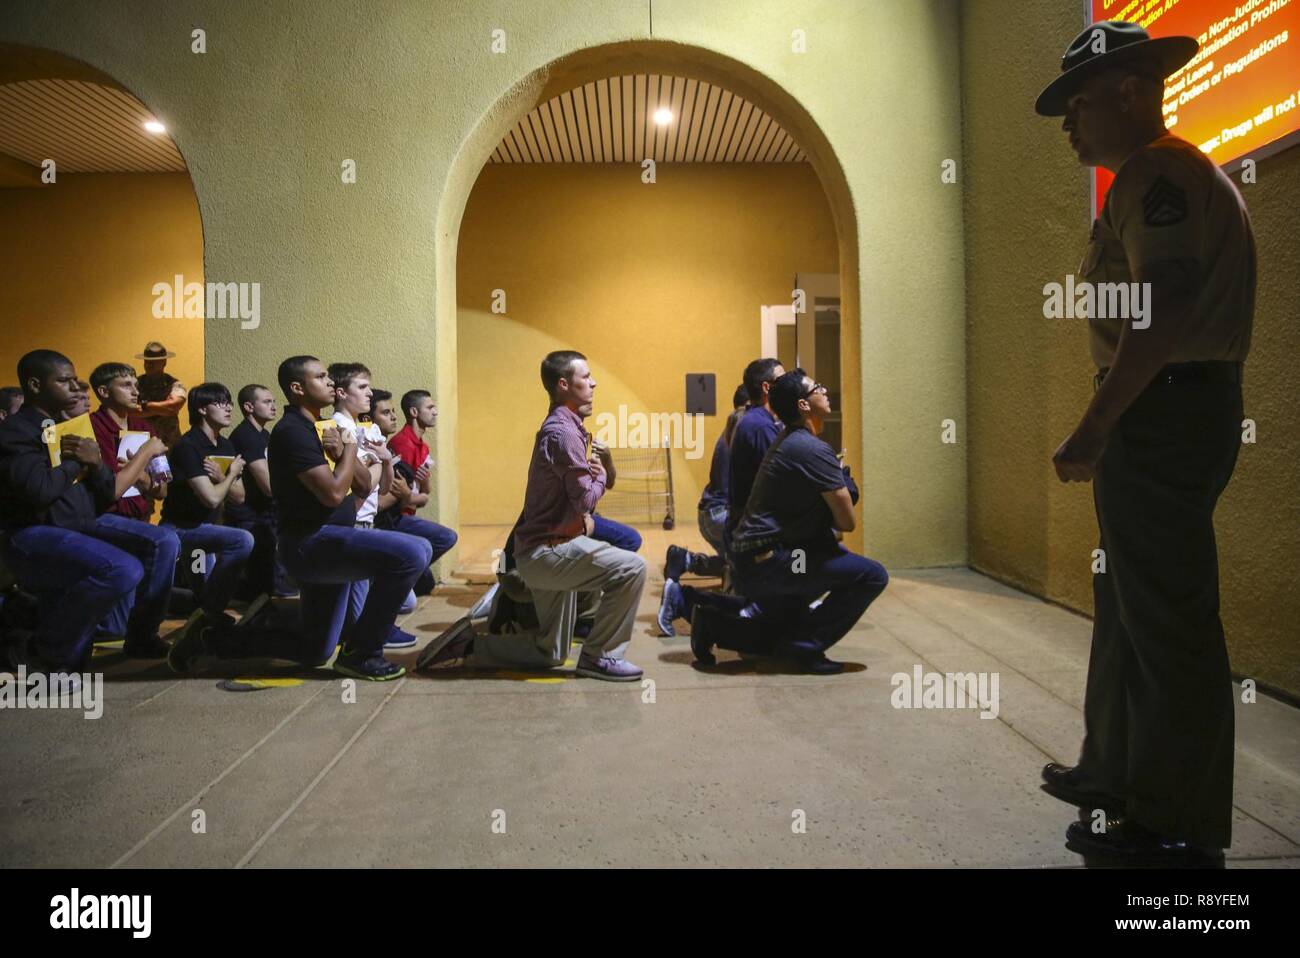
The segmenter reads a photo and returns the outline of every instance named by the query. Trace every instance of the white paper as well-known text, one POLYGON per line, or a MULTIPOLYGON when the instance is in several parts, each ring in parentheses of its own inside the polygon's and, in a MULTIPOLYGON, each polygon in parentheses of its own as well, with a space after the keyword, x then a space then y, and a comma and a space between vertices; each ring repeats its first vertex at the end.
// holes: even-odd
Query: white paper
MULTIPOLYGON (((125 435, 120 441, 117 453, 119 465, 123 463, 140 449, 149 438, 147 434, 138 433, 125 435)), ((134 484, 123 493, 122 499, 141 495, 138 489, 134 484)))

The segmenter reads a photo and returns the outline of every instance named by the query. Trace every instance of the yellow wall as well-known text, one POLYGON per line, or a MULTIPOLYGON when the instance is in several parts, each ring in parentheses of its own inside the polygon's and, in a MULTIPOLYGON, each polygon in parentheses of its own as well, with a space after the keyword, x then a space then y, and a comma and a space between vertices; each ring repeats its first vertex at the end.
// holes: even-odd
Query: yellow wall
POLYGON ((3 384, 16 384, 16 360, 31 348, 53 348, 69 356, 84 380, 98 363, 124 360, 143 373, 143 362, 134 358, 149 340, 161 340, 175 355, 166 369, 189 387, 203 380, 204 322, 194 319, 155 319, 152 313, 155 282, 171 283, 178 272, 188 281, 203 282, 203 237, 194 192, 187 174, 59 174, 56 183, 32 188, 0 189, 0 259, 6 276, 0 287, 0 375, 3 384))
MULTIPOLYGON (((503 132, 531 108, 563 65, 580 56, 592 70, 638 72, 655 59, 729 87, 765 108, 811 153, 841 233, 841 267, 851 278, 844 309, 863 318, 850 360, 861 356, 860 396, 845 417, 861 434, 858 475, 865 491, 860 509, 868 551, 890 565, 950 563, 965 559, 965 451, 939 442, 939 422, 965 413, 961 188, 940 184, 941 161, 960 156, 957 5, 953 0, 746 0, 654 0, 652 31, 648 3, 601 0, 285 0, 271 4, 176 0, 163 4, 64 0, 53 17, 47 0, 7 0, 0 40, 55 49, 112 74, 167 124, 192 173, 204 223, 206 275, 212 280, 262 282, 262 325, 254 331, 216 320, 206 323, 207 369, 214 378, 270 380, 280 359, 306 350, 327 357, 360 351, 382 383, 434 382, 442 412, 435 456, 446 465, 459 456, 456 399, 456 242, 461 212, 476 176, 503 132), (207 54, 192 54, 188 37, 197 25, 207 31, 207 54), (340 163, 357 162, 357 183, 341 183, 340 163), (506 30, 507 52, 492 54, 492 30, 506 30), (794 30, 804 30, 807 53, 792 50, 794 30)), ((442 469, 429 515, 457 523, 459 491, 454 470, 442 469)))
POLYGON ((541 358, 552 349, 574 348, 587 354, 598 382, 595 414, 586 425, 594 433, 602 412, 682 412, 687 372, 715 372, 719 415, 705 418, 699 457, 688 461, 686 449, 673 450, 674 494, 679 521, 692 525, 700 493, 707 481, 711 454, 745 364, 760 354, 760 305, 788 303, 795 273, 837 271, 835 231, 821 186, 808 165, 661 164, 655 184, 643 184, 637 165, 492 165, 485 167, 469 201, 461 227, 458 259, 461 517, 463 523, 513 523, 521 507, 532 438, 548 404, 537 374, 541 358), (489 306, 494 288, 506 292, 506 315, 494 314, 489 306), (483 463, 492 463, 492 482, 483 481, 483 463))
MULTIPOLYGON (((1051 454, 1076 424, 1093 391, 1085 324, 1042 319, 1042 285, 1075 270, 1089 230, 1088 179, 1065 142, 1060 119, 1039 118, 1031 110, 1036 94, 1059 67, 1059 56, 1082 25, 1073 7, 1050 0, 1028 4, 983 0, 963 5, 962 74, 965 140, 970 446, 970 548, 973 567, 1091 615, 1091 555, 1098 538, 1090 485, 1058 483, 1051 467, 1051 454), (1006 24, 1017 22, 1015 44, 1007 44, 1006 24)), ((1300 194, 1300 149, 1259 162, 1257 184, 1241 187, 1254 222, 1259 258, 1259 283, 1252 352, 1246 366, 1245 413, 1258 424, 1258 443, 1243 445, 1234 476, 1216 511, 1223 616, 1234 671, 1300 695, 1300 591, 1294 583, 1300 560, 1300 434, 1295 427, 1295 405, 1300 392, 1300 326, 1295 322, 1296 290, 1300 285, 1300 245, 1296 241, 1296 196, 1300 194)))

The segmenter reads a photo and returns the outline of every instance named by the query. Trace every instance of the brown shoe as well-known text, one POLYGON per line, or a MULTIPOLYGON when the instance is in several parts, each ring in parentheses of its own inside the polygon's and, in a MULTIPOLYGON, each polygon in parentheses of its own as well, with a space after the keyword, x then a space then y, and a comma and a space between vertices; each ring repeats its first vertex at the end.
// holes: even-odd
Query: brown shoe
POLYGON ((421 651, 415 666, 416 671, 426 670, 447 662, 466 657, 471 653, 475 636, 471 619, 465 615, 433 640, 421 651))

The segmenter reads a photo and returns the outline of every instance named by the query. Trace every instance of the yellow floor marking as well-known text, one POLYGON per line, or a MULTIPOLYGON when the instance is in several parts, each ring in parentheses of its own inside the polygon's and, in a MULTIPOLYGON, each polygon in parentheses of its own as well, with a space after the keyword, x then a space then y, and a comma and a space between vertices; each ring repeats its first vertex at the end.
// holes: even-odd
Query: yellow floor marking
POLYGON ((237 677, 231 681, 259 688, 273 688, 294 687, 303 685, 305 680, 297 678, 274 678, 252 677, 237 677))

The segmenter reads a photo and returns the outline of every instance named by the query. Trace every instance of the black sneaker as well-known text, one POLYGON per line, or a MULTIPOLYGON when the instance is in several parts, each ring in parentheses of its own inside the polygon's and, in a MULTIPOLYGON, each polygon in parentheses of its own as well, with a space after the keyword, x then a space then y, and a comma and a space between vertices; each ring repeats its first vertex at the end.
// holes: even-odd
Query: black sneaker
POLYGON ((147 638, 128 638, 123 642, 122 651, 125 656, 133 658, 152 659, 168 658, 171 646, 156 635, 147 638))
POLYGON ((416 664, 416 671, 428 669, 440 664, 467 656, 472 650, 475 635, 471 619, 465 615, 433 640, 421 651, 416 664))
POLYGON ((184 625, 170 634, 171 645, 167 655, 168 666, 175 672, 185 675, 191 671, 195 663, 207 650, 202 635, 206 628, 203 612, 200 608, 191 614, 184 625))
POLYGON ((333 665, 333 670, 349 677, 370 681, 388 681, 402 677, 406 672, 405 668, 389 661, 379 652, 364 653, 344 648, 339 653, 333 665))
POLYGON ((721 613, 708 606, 696 605, 691 620, 692 631, 690 637, 691 650, 697 661, 706 666, 716 665, 716 660, 712 652, 715 641, 713 633, 717 623, 717 618, 721 613))
POLYGON ((664 576, 665 580, 677 581, 690 567, 689 554, 686 549, 671 544, 667 550, 667 554, 664 569, 664 576))
POLYGON ((268 593, 263 592, 256 596, 246 607, 237 624, 237 628, 246 628, 252 625, 257 617, 273 609, 271 597, 268 593))

